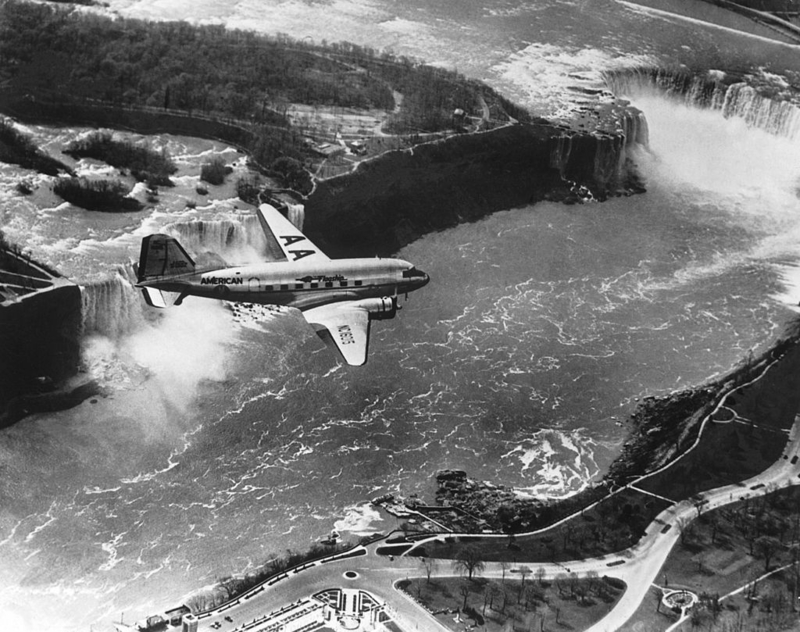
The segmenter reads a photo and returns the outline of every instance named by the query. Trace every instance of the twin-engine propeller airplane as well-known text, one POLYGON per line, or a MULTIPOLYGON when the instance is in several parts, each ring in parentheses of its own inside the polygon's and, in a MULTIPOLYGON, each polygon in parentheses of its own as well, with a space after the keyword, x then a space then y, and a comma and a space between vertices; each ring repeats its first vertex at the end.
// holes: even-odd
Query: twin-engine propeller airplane
POLYGON ((298 308, 324 342, 338 351, 348 364, 358 366, 366 363, 371 320, 393 319, 398 309, 397 296, 421 288, 429 282, 429 276, 406 261, 395 259, 330 259, 322 252, 274 207, 263 203, 258 210, 258 217, 268 238, 273 237, 282 250, 285 260, 234 267, 199 269, 177 240, 163 234, 154 234, 143 239, 138 270, 138 283, 149 305, 162 308, 168 306, 162 291, 179 293, 174 305, 179 305, 189 295, 237 302, 282 305, 298 308))

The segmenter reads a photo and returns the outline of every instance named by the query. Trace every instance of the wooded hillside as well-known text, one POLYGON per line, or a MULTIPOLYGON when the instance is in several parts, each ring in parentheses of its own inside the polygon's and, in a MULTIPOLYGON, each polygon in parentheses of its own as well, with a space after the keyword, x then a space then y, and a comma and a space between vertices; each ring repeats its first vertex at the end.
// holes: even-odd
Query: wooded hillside
POLYGON ((395 107, 393 89, 404 94, 403 113, 392 122, 397 131, 434 131, 450 125, 454 108, 480 113, 484 101, 503 104, 516 119, 526 115, 485 86, 447 70, 423 66, 409 59, 346 43, 315 44, 282 36, 268 37, 247 31, 230 30, 218 25, 194 26, 184 22, 149 22, 135 19, 111 18, 57 6, 8 0, 0 5, 0 83, 10 80, 6 85, 19 94, 30 94, 40 98, 71 100, 89 99, 119 104, 183 110, 190 113, 213 114, 275 127, 289 127, 284 115, 288 103, 391 110, 395 107))

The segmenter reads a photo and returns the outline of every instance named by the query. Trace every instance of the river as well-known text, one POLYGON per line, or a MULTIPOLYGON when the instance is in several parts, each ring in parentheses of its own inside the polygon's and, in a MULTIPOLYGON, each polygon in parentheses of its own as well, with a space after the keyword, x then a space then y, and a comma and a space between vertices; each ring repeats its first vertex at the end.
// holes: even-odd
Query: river
MULTIPOLYGON (((396 319, 374 323, 370 362, 362 370, 342 367, 294 311, 236 315, 216 302, 193 299, 157 318, 131 314, 127 299, 86 343, 87 365, 111 393, 63 413, 33 416, 0 433, 0 579, 3 629, 107 630, 112 619, 132 620, 179 603, 186 595, 226 575, 245 571, 289 547, 304 548, 336 526, 347 538, 383 529, 389 524, 365 502, 388 491, 431 497, 433 473, 442 468, 463 468, 476 478, 517 486, 521 494, 559 497, 580 489, 604 471, 626 436, 625 420, 639 398, 701 383, 773 340, 800 300, 799 139, 765 132, 632 85, 629 96, 648 118, 651 143, 635 157, 648 185, 646 194, 581 205, 543 204, 496 213, 485 220, 424 237, 397 254, 431 274, 431 285, 412 295, 396 319)), ((311 37, 370 41, 370 24, 394 33, 396 51, 450 64, 510 91, 538 111, 566 115, 581 104, 574 86, 598 86, 598 71, 690 54, 673 42, 688 26, 613 2, 469 3, 392 3, 331 2, 329 23, 307 20, 315 2, 199 4, 194 17, 299 35, 304 19, 311 37)), ((65 237, 64 208, 16 217, 40 252, 88 280, 135 255, 139 238, 161 226, 197 217, 197 211, 175 208, 115 220, 114 226, 86 217, 65 237)), ((141 17, 182 18, 188 9, 175 3, 111 2, 111 9, 141 17)), ((224 255, 251 258, 253 240, 241 229, 224 255)), ((249 227, 230 202, 199 212, 249 227)), ((754 56, 776 54, 766 43, 756 39, 754 56)), ((186 156, 206 152, 186 142, 186 156)), ((212 233, 196 244, 220 243, 212 233)))

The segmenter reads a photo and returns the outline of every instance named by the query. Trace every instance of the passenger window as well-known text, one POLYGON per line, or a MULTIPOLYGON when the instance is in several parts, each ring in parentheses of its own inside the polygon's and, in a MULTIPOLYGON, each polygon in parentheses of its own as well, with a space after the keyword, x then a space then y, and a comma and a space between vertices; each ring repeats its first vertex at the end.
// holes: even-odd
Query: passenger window
POLYGON ((271 291, 273 290, 273 286, 271 285, 265 285, 264 287, 265 291, 271 291))
POLYGON ((295 285, 295 289, 303 289, 303 287, 304 287, 302 283, 296 283, 295 285))
POLYGON ((346 287, 348 286, 348 282, 346 281, 341 281, 340 283, 340 287, 346 287))
POLYGON ((311 283, 310 286, 313 290, 314 289, 319 287, 319 284, 317 283, 311 283))
POLYGON ((283 284, 280 286, 281 290, 288 290, 289 288, 288 284, 283 284))
POLYGON ((325 285, 326 289, 327 288, 333 287, 333 282, 326 282, 325 285))
POLYGON ((360 280, 356 280, 355 282, 355 286, 362 286, 363 282, 360 280))

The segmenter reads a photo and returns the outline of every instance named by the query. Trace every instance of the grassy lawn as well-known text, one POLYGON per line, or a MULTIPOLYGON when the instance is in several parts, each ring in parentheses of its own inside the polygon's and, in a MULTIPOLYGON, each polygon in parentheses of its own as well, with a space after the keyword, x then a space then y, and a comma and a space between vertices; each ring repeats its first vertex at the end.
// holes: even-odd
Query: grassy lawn
POLYGON ((701 596, 701 604, 693 609, 692 621, 685 623, 687 629, 700 629, 712 632, 776 632, 782 630, 800 631, 800 620, 790 604, 797 606, 800 586, 800 568, 787 569, 759 581, 755 587, 730 597, 725 596, 747 585, 771 571, 790 563, 800 541, 800 489, 794 487, 709 512, 685 528, 680 539, 668 558, 657 579, 658 587, 654 587, 635 614, 619 632, 662 632, 678 618, 657 605, 663 589, 685 588, 701 596))
POLYGON ((579 631, 586 629, 610 611, 625 591, 622 582, 598 578, 578 580, 565 578, 551 582, 542 582, 532 579, 526 581, 453 578, 417 578, 401 583, 400 587, 435 615, 438 620, 452 630, 460 632, 475 625, 485 632, 498 632, 515 629, 523 630, 558 629, 579 631))

